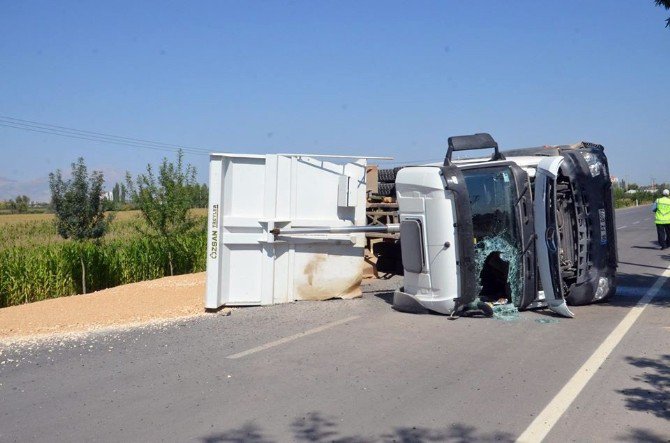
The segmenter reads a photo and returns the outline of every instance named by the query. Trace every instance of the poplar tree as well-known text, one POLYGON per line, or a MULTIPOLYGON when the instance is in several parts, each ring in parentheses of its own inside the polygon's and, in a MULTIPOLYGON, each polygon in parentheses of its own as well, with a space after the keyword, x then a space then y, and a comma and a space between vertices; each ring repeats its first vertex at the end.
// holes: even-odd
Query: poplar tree
POLYGON ((73 239, 79 246, 82 292, 86 294, 86 264, 84 258, 84 246, 86 242, 97 241, 104 236, 107 231, 112 218, 105 215, 103 193, 104 178, 101 171, 95 171, 89 176, 84 160, 81 156, 76 163, 72 163, 72 178, 64 181, 60 170, 49 174, 49 179, 51 194, 51 205, 56 216, 55 224, 58 234, 65 239, 73 239))
POLYGON ((183 152, 179 149, 176 163, 169 162, 165 157, 158 169, 157 177, 150 163, 146 168, 146 173, 138 175, 134 181, 128 172, 125 176, 128 190, 133 202, 141 212, 148 228, 138 228, 145 235, 158 241, 167 253, 170 275, 174 275, 174 249, 179 243, 180 237, 192 230, 197 222, 189 213, 189 209, 193 206, 193 188, 196 184, 195 176, 196 170, 191 164, 183 165, 183 152))

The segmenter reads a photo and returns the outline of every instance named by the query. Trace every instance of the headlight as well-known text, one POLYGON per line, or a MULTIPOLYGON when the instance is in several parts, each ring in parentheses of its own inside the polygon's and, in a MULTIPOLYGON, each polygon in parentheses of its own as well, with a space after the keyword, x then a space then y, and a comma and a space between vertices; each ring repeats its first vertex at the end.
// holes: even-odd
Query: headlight
POLYGON ((608 279, 604 277, 600 277, 599 279, 597 288, 595 292, 594 298, 595 300, 599 300, 603 298, 607 293, 609 290, 609 283, 608 279))
POLYGON ((597 157, 597 156, 590 152, 586 151, 580 151, 580 152, 584 158, 588 165, 590 173, 591 173, 592 177, 595 177, 601 173, 604 167, 602 163, 597 157))

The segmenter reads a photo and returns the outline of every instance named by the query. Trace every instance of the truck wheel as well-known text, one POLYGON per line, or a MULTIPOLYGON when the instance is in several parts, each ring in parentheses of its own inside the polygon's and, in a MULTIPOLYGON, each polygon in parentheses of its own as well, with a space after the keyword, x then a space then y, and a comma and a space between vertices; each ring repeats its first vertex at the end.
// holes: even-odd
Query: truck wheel
POLYGON ((394 197, 395 195, 395 183, 378 183, 378 194, 382 196, 387 196, 394 197))
POLYGON ((396 173, 395 169, 379 169, 378 172, 378 181, 381 183, 395 183, 396 173))

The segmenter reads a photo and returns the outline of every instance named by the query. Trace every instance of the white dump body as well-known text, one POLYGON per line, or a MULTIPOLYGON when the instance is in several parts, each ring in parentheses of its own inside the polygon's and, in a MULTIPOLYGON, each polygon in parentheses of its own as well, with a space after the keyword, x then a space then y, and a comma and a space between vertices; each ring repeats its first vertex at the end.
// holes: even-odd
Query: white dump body
POLYGON ((432 166, 404 168, 398 172, 396 180, 396 191, 399 208, 401 229, 402 254, 404 269, 404 279, 402 292, 419 302, 424 308, 449 315, 454 310, 455 300, 460 294, 460 280, 457 262, 457 252, 458 248, 454 225, 455 204, 453 192, 447 189, 441 168, 432 166), (411 230, 416 228, 414 221, 418 222, 421 242, 415 242, 411 230))
POLYGON ((363 267, 364 234, 328 234, 276 237, 270 232, 275 228, 365 226, 366 195, 365 172, 366 161, 362 159, 339 163, 297 154, 246 155, 230 154, 211 154, 210 159, 210 186, 208 225, 206 308, 215 309, 224 305, 263 305, 307 299, 323 299, 358 296, 363 267))

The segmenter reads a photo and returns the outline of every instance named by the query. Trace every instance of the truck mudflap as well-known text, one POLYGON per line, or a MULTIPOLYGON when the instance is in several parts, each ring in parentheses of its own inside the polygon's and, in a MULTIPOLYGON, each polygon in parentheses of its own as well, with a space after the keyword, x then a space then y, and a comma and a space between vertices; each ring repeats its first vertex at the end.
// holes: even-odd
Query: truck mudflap
POLYGON ((538 239, 536 243, 538 267, 547 305, 550 310, 564 317, 575 317, 567 306, 561 274, 560 257, 560 241, 558 223, 556 186, 560 167, 564 160, 561 156, 543 158, 538 165, 535 181, 535 200, 534 204, 535 216, 535 229, 538 239))

